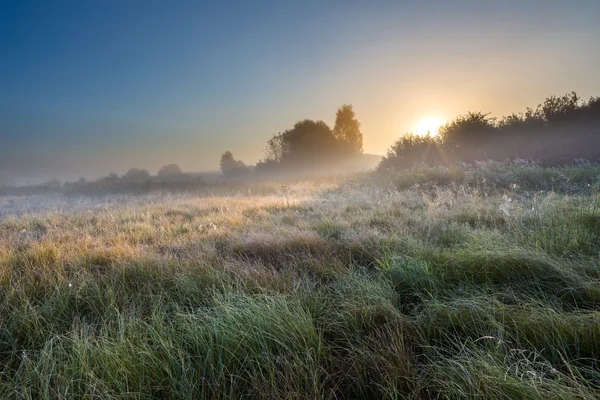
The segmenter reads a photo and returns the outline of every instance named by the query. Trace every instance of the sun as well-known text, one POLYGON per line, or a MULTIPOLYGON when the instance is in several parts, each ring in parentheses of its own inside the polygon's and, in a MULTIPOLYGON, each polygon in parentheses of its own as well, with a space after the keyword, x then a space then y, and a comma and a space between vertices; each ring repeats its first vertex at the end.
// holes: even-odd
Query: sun
POLYGON ((425 118, 421 119, 415 128, 415 132, 417 135, 424 136, 428 134, 428 133, 432 136, 438 136, 439 128, 444 125, 446 121, 439 117, 430 116, 425 118))

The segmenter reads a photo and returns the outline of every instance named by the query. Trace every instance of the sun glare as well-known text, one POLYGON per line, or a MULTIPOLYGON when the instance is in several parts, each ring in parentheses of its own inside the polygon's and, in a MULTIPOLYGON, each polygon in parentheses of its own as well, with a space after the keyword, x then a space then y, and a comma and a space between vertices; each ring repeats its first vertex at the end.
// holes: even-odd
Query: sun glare
POLYGON ((428 132, 431 136, 435 136, 439 133, 439 128, 445 124, 444 120, 438 117, 429 116, 431 117, 422 118, 416 126, 415 132, 417 135, 424 136, 428 134, 428 132))

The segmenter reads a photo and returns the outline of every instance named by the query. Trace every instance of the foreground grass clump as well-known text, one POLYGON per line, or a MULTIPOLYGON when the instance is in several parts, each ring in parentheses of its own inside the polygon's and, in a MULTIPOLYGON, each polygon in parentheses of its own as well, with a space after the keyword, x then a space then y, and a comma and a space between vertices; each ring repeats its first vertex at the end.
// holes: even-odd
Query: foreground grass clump
POLYGON ((475 166, 423 169, 384 176, 364 176, 308 182, 264 183, 208 189, 194 194, 157 193, 137 196, 0 198, 0 397, 5 398, 403 398, 597 398, 600 394, 600 203, 597 186, 600 168, 591 165, 553 169, 492 163, 475 166))

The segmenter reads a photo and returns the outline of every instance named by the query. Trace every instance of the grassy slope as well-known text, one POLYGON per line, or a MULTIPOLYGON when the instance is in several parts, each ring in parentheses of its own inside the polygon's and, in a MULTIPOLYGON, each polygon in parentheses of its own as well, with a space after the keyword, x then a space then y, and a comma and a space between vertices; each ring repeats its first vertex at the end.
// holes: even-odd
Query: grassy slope
POLYGON ((476 398, 594 398, 600 393, 600 199, 598 192, 600 168, 589 166, 553 169, 485 164, 474 168, 426 169, 380 176, 364 176, 342 181, 260 183, 201 195, 168 195, 0 199, 0 397, 5 398, 240 398, 476 398))

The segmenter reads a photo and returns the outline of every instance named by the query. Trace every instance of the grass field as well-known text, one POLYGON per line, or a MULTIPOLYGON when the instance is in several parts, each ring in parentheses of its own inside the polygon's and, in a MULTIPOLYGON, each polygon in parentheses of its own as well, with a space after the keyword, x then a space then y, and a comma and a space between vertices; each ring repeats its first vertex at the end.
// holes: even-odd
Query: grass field
POLYGON ((589 165, 550 169, 533 166, 482 163, 472 167, 424 168, 380 175, 368 174, 308 181, 214 184, 191 194, 156 193, 133 195, 0 197, 0 398, 207 398, 325 399, 346 398, 538 398, 591 399, 600 397, 600 167, 589 165))

